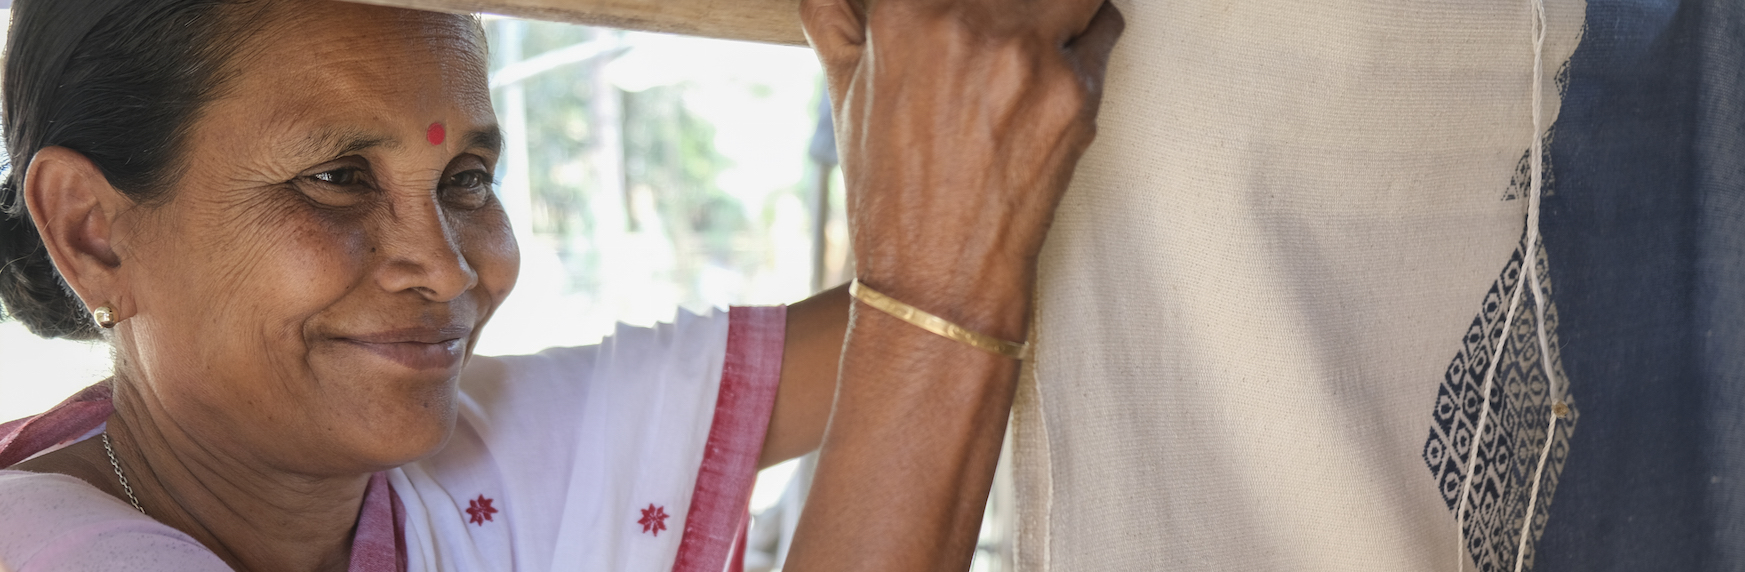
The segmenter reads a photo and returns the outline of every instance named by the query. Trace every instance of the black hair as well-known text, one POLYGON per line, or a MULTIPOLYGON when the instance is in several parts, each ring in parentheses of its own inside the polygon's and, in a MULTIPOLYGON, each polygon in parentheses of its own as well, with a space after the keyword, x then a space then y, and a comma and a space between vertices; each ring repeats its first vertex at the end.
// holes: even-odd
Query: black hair
POLYGON ((83 304, 58 274, 31 220, 22 193, 31 158, 42 148, 60 145, 91 159, 111 185, 139 204, 162 197, 177 181, 186 135, 203 105, 218 95, 247 36, 261 25, 265 2, 246 0, 13 0, 6 50, 0 118, 10 165, 0 185, 0 298, 5 314, 21 322, 34 334, 47 338, 94 339, 101 335, 83 304))

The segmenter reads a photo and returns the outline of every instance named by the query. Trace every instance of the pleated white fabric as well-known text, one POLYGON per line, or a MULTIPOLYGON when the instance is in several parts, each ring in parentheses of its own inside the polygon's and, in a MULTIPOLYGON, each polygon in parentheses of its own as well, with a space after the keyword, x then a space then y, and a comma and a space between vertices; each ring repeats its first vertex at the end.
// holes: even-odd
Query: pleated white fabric
POLYGON ((535 355, 475 359, 463 377, 460 419, 448 445, 437 456, 390 471, 389 478, 404 500, 410 570, 635 570, 689 572, 723 570, 747 515, 746 509, 780 371, 785 308, 741 308, 699 316, 681 312, 674 323, 648 328, 622 326, 598 346, 550 349, 535 355))

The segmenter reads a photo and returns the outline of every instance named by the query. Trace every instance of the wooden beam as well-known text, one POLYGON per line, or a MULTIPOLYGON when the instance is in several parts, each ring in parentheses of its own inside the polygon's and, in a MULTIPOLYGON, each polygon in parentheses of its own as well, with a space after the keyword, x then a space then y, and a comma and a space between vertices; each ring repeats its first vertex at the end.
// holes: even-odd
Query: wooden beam
POLYGON ((352 0, 367 3, 437 11, 470 13, 477 12, 626 29, 781 44, 806 45, 799 23, 799 0, 352 0))

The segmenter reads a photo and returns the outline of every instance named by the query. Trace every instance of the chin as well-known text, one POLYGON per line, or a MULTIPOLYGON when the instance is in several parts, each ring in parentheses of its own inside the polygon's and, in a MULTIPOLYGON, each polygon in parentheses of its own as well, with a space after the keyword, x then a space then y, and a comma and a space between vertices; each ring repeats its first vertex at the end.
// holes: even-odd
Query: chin
POLYGON ((453 431, 458 413, 457 379, 452 379, 431 391, 401 404, 402 410, 398 421, 387 427, 381 427, 370 436, 379 448, 379 459, 386 469, 416 461, 435 454, 445 446, 453 431))
POLYGON ((341 427, 343 444, 334 444, 350 451, 352 470, 362 469, 371 472, 389 469, 425 458, 438 452, 445 446, 454 428, 458 409, 458 377, 433 383, 429 381, 376 384, 359 399, 334 409, 338 416, 329 420, 332 426, 341 427))

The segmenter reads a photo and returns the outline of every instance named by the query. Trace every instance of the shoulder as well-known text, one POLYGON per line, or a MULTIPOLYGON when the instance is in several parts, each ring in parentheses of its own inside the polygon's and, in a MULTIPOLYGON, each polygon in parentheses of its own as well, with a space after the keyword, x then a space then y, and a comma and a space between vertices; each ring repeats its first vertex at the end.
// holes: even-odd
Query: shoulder
POLYGON ((189 536, 143 515, 129 506, 74 477, 58 474, 0 470, 0 568, 19 572, 116 569, 141 570, 228 570, 223 563, 189 536))
POLYGON ((729 327, 729 312, 714 310, 700 314, 680 310, 672 322, 643 327, 620 324, 613 333, 596 345, 550 348, 534 354, 506 356, 477 356, 470 360, 461 378, 460 389, 469 398, 478 402, 519 401, 518 396, 525 396, 537 403, 554 404, 585 398, 590 386, 597 384, 640 383, 663 371, 694 370, 692 374, 701 374, 718 365, 725 353, 729 327))
POLYGON ((8 539, 27 534, 41 534, 69 526, 82 526, 93 522, 142 520, 155 523, 126 505, 77 478, 65 474, 8 470, 0 470, 0 536, 8 539))
MULTIPOLYGON (((574 371, 577 367, 608 363, 668 357, 674 353, 690 355, 705 354, 711 349, 723 346, 729 328, 730 311, 710 310, 700 314, 680 309, 671 321, 658 323, 651 326, 635 326, 621 323, 597 345, 569 347, 554 347, 529 355, 506 356, 480 359, 484 368, 501 367, 516 373, 556 373, 574 371)), ((478 369, 470 364, 468 370, 478 369)))

